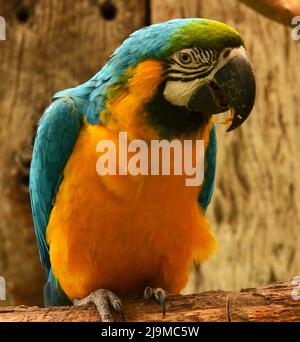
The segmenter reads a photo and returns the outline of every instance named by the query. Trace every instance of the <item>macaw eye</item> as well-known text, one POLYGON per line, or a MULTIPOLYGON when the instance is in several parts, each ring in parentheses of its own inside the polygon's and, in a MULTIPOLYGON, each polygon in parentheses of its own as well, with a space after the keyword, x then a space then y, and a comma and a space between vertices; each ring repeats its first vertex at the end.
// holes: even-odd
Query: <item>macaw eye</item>
POLYGON ((179 61, 183 64, 188 64, 192 62, 192 58, 191 57, 188 53, 184 52, 181 52, 179 55, 179 61))

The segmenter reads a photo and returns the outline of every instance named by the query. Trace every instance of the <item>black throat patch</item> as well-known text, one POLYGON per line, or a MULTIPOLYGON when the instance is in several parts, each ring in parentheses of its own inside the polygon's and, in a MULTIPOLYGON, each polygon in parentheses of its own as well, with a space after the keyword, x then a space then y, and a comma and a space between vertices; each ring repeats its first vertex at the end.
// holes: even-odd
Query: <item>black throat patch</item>
POLYGON ((146 123, 156 128, 162 139, 172 139, 197 133, 201 128, 209 122, 210 116, 201 114, 200 112, 191 111, 184 107, 172 105, 169 101, 166 100, 163 94, 165 88, 166 80, 158 88, 157 92, 150 102, 146 104, 146 110, 148 114, 146 123))

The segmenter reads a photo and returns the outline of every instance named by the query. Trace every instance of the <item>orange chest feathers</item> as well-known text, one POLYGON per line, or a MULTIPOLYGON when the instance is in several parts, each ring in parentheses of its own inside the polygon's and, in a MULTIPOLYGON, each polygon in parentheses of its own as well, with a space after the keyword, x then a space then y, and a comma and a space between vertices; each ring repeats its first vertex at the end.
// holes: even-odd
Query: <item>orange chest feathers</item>
POLYGON ((197 202, 199 187, 186 187, 183 176, 101 176, 97 173, 96 166, 99 155, 95 150, 100 139, 109 139, 117 142, 117 136, 106 128, 99 126, 86 126, 82 130, 64 172, 64 179, 60 187, 47 229, 47 238, 50 248, 50 255, 53 272, 66 294, 72 299, 84 297, 94 290, 100 288, 109 288, 121 296, 130 297, 139 295, 146 286, 162 287, 171 292, 179 292, 187 282, 189 269, 194 259, 205 260, 215 250, 215 239, 197 202))

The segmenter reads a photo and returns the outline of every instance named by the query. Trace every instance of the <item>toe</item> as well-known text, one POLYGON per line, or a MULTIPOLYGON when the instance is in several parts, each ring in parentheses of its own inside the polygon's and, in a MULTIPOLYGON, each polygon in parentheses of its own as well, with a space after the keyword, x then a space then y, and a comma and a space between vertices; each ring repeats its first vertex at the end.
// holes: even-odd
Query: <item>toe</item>
POLYGON ((151 298, 155 297, 156 300, 160 303, 162 310, 163 316, 165 316, 166 312, 166 299, 167 295, 166 291, 161 288, 155 288, 147 287, 144 291, 144 299, 148 302, 151 298))
POLYGON ((167 295, 165 291, 164 290, 160 288, 153 289, 154 295, 156 299, 160 304, 162 308, 162 311, 164 318, 166 314, 166 299, 167 295))
POLYGON ((110 291, 105 289, 98 289, 85 298, 78 300, 74 300, 74 305, 79 306, 88 304, 93 303, 96 307, 103 322, 113 322, 113 317, 111 313, 111 307, 118 312, 124 321, 125 317, 122 304, 118 297, 110 291))
POLYGON ((115 302, 113 306, 116 312, 118 312, 120 316, 121 320, 121 321, 125 322, 126 321, 125 316, 125 314, 123 306, 121 302, 119 301, 117 302, 115 302))
POLYGON ((143 294, 144 299, 148 302, 153 296, 153 289, 151 287, 147 287, 144 291, 144 296, 143 294))
POLYGON ((119 313, 122 321, 125 321, 125 315, 122 303, 120 299, 114 293, 110 291, 107 292, 107 293, 110 305, 112 306, 117 313, 119 313))
POLYGON ((97 308, 98 311, 101 317, 101 320, 104 322, 113 322, 113 317, 110 310, 109 300, 107 295, 105 291, 100 290, 93 292, 93 302, 97 308))
POLYGON ((78 300, 76 298, 73 302, 74 307, 75 306, 79 306, 86 305, 92 303, 93 303, 93 301, 90 295, 85 298, 78 300))

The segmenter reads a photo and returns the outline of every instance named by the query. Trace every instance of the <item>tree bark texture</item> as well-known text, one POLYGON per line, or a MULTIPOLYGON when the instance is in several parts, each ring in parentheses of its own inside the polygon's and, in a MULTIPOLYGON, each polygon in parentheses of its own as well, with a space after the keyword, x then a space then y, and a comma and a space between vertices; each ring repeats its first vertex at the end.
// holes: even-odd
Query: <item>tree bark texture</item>
MULTIPOLYGON (((124 307, 126 315, 126 321, 131 322, 143 321, 148 322, 210 322, 214 321, 227 322, 247 322, 251 321, 262 322, 300 322, 300 301, 294 301, 291 296, 294 286, 289 282, 282 282, 262 288, 256 289, 247 289, 239 292, 219 291, 211 291, 203 293, 181 296, 170 296, 167 300, 167 313, 164 319, 159 304, 154 302, 146 303, 142 300, 130 301, 124 303, 124 307)), ((55 307, 43 309, 36 307, 28 307, 24 306, 0 308, 0 322, 38 322, 42 321, 47 322, 94 322, 101 321, 96 308, 92 305, 81 307, 55 307)))

